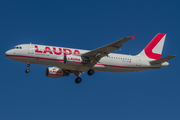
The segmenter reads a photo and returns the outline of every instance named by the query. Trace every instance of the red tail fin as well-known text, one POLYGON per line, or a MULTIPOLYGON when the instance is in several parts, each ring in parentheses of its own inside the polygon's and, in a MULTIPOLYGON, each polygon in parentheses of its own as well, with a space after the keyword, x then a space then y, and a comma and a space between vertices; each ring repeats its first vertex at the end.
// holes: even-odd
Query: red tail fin
POLYGON ((166 35, 167 34, 159 33, 152 39, 152 40, 144 49, 139 55, 141 56, 145 56, 149 58, 150 59, 160 59, 161 57, 163 47, 166 35))

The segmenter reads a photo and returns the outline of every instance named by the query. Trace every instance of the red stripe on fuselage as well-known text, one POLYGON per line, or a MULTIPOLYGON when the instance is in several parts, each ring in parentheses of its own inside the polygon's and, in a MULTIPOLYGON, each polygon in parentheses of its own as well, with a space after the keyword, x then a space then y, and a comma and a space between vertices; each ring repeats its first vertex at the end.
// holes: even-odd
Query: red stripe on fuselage
MULTIPOLYGON (((41 59, 46 60, 59 61, 63 61, 63 59, 55 59, 47 58, 37 57, 29 56, 15 55, 6 55, 6 57, 19 57, 28 58, 41 59)), ((156 68, 161 68, 159 67, 132 67, 120 66, 112 65, 104 64, 96 63, 96 65, 98 65, 110 67, 123 68, 143 68, 147 69, 145 68, 149 69, 148 68, 150 69, 153 68, 151 69, 156 68)), ((81 63, 82 62, 68 61, 69 62, 77 63, 81 63)))

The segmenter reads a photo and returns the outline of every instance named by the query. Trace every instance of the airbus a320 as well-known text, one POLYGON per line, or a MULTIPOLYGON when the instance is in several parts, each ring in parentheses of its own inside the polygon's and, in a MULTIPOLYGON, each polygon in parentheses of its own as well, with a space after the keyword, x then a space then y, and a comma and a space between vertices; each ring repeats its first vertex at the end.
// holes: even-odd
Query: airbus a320
POLYGON ((111 52, 118 50, 124 45, 121 45, 131 39, 134 39, 134 36, 124 38, 104 46, 93 50, 86 50, 69 48, 52 46, 33 44, 21 44, 16 46, 12 49, 6 51, 5 56, 13 60, 21 62, 27 63, 27 69, 24 71, 29 74, 30 70, 30 64, 36 64, 47 65, 51 66, 46 69, 46 76, 52 78, 60 78, 66 76, 68 76, 73 73, 76 77, 75 81, 78 85, 82 80, 80 76, 86 71, 89 76, 93 75, 94 71, 117 72, 132 72, 153 69, 165 67, 170 65, 167 61, 175 57, 177 55, 172 55, 167 57, 161 58, 162 51, 166 35, 162 33, 158 33, 146 47, 137 55, 132 55, 116 54, 111 52))

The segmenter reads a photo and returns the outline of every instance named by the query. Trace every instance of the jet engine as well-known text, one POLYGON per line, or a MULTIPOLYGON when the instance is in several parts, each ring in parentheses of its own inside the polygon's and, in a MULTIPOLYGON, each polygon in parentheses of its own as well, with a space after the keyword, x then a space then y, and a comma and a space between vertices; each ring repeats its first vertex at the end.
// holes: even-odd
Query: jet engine
POLYGON ((61 78, 63 76, 69 76, 69 73, 64 72, 62 69, 55 67, 48 67, 46 70, 46 76, 52 78, 61 78))
POLYGON ((64 55, 63 60, 64 64, 68 63, 72 64, 81 63, 82 62, 82 58, 80 56, 72 55, 64 55))

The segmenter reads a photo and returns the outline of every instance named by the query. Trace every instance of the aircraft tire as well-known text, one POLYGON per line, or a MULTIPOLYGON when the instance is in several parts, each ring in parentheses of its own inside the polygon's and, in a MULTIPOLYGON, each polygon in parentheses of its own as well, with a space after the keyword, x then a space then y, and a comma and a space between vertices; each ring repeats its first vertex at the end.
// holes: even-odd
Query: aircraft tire
POLYGON ((28 73, 31 71, 28 69, 26 69, 25 72, 28 73))
POLYGON ((87 72, 89 76, 93 75, 94 74, 94 70, 93 69, 89 69, 89 71, 87 72))
POLYGON ((75 83, 79 84, 82 80, 80 77, 78 77, 75 79, 75 83))

